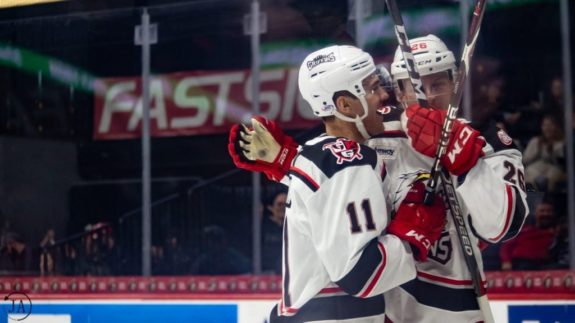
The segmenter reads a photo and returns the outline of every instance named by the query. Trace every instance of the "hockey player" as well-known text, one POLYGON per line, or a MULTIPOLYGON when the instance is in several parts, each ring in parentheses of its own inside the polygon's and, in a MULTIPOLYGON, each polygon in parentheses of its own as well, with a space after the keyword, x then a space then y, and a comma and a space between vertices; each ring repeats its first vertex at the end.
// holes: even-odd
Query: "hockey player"
MULTIPOLYGON (((492 123, 488 123, 478 132, 461 119, 454 124, 447 152, 440 162, 452 174, 462 211, 468 221, 467 225, 475 255, 480 255, 479 243, 497 243, 514 237, 520 229, 528 212, 525 189, 522 156, 510 137, 492 123)), ((444 118, 452 94, 457 71, 454 55, 434 34, 414 39, 410 42, 429 103, 432 108, 423 108, 417 105, 401 51, 397 48, 391 68, 391 72, 398 99, 406 109, 399 122, 387 121, 396 125, 401 124, 397 133, 388 133, 368 143, 377 151, 394 150, 398 155, 386 159, 388 174, 396 180, 395 185, 398 200, 405 190, 403 182, 419 173, 430 169, 439 139, 444 118)), ((394 322, 483 322, 472 286, 471 276, 465 262, 453 219, 448 216, 448 222, 441 238, 428 254, 429 262, 417 262, 417 278, 386 294, 389 310, 388 317, 394 322)), ((482 261, 478 258, 478 264, 483 278, 482 261)), ((387 129, 391 130, 393 125, 388 125, 387 129)))
MULTIPOLYGON (((477 131, 461 120, 457 120, 454 125, 447 151, 442 163, 453 176, 457 185, 458 197, 467 220, 468 231, 472 233, 474 252, 479 255, 479 243, 497 243, 511 238, 516 235, 523 223, 528 210, 524 182, 524 173, 521 154, 507 134, 489 123, 477 131)), ((417 105, 400 50, 396 51, 391 70, 398 99, 405 110, 403 114, 391 113, 384 114, 385 132, 365 144, 375 149, 381 159, 385 160, 387 176, 391 183, 394 205, 401 201, 411 182, 429 172, 441 131, 442 124, 452 92, 457 71, 453 54, 440 39, 433 34, 410 41, 427 97, 432 108, 422 108, 417 105)), ((452 218, 448 216, 448 222, 438 242, 430 249, 427 262, 416 262, 417 278, 386 293, 388 318, 395 322, 478 322, 483 320, 476 301, 469 272, 466 267, 452 218)), ((278 162, 272 160, 265 169, 278 169, 278 162)), ((259 142, 259 148, 268 146, 269 142, 259 142)), ((394 109, 382 109, 383 114, 394 109)), ((481 259, 477 260, 482 273, 481 259)))
POLYGON ((266 170, 268 177, 282 176, 286 165, 279 159, 288 159, 290 167, 286 179, 289 183, 284 226, 282 299, 270 315, 270 322, 384 322, 385 305, 382 293, 413 279, 416 275, 414 256, 421 261, 426 259, 428 249, 439 236, 445 224, 445 207, 439 197, 432 206, 424 206, 422 199, 424 184, 420 181, 415 183, 403 203, 398 204, 394 219, 390 221, 384 191, 387 181, 385 168, 375 151, 359 143, 383 131, 382 117, 377 112, 388 95, 380 86, 373 60, 370 55, 353 46, 331 46, 312 53, 304 60, 299 72, 299 89, 317 117, 322 117, 327 133, 306 142, 294 156, 294 142, 263 118, 252 119, 253 130, 236 126, 231 131, 229 150, 237 165, 254 170, 266 170), (254 151, 252 143, 269 140, 282 143, 269 151, 254 151))

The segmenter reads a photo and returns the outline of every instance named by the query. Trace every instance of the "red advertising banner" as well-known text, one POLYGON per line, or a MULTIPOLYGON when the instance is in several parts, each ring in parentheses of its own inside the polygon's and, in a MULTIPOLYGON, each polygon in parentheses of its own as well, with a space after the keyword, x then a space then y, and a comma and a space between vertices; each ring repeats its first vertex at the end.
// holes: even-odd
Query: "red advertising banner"
MULTIPOLYGON (((183 136, 222 133, 226 133, 233 123, 243 122, 247 123, 252 115, 251 71, 193 71, 154 76, 151 81, 150 90, 150 107, 151 133, 152 137, 183 136)), ((94 105, 94 139, 100 140, 139 138, 141 131, 142 112, 141 83, 138 77, 98 79, 94 105)), ((260 97, 260 114, 277 121, 283 129, 308 128, 318 124, 319 120, 313 116, 311 110, 299 93, 297 86, 298 73, 296 69, 282 69, 263 70, 260 75, 261 86, 260 97)))

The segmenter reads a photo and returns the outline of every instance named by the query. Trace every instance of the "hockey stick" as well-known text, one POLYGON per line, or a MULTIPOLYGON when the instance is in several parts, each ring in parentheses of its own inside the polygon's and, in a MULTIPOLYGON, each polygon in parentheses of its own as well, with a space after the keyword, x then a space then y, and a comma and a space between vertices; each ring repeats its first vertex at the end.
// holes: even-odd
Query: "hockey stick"
POLYGON ((461 60, 458 70, 458 76, 455 82, 454 91, 451 97, 447 112, 447 116, 444 121, 439 144, 436 151, 434 163, 431 172, 431 178, 426 188, 426 193, 425 200, 426 204, 431 203, 433 194, 435 193, 439 175, 441 171, 441 167, 440 160, 446 152, 447 147, 451 134, 453 123, 456 117, 463 94, 464 86, 466 80, 469 73, 469 66, 475 47, 479 32, 485 9, 486 0, 477 0, 464 48, 463 48, 461 60))
POLYGON ((405 61, 406 68, 410 77, 419 105, 423 107, 428 107, 428 102, 423 87, 422 81, 416 65, 413 53, 411 51, 411 47, 405 29, 402 17, 398 8, 395 0, 385 0, 386 4, 394 22, 395 33, 405 61))
MULTIPOLYGON (((443 124, 440 144, 436 152, 436 158, 431 173, 431 179, 426 188, 426 194, 425 198, 426 204, 433 200, 437 183, 437 178, 440 172, 442 176, 442 181, 450 211, 454 220, 466 264, 470 272, 479 308, 483 315, 486 323, 495 323, 487 298, 485 289, 482 285, 481 275, 475 254, 473 250, 466 225, 450 174, 441 168, 440 159, 445 152, 451 133, 451 128, 456 115, 463 91, 463 85, 467 76, 469 64, 478 35, 485 8, 485 0, 477 0, 472 21, 463 53, 458 76, 448 109, 447 117, 443 124)), ((404 27, 402 18, 395 0, 385 0, 394 23, 396 35, 406 63, 407 70, 421 106, 427 106, 427 102, 420 78, 404 27)))

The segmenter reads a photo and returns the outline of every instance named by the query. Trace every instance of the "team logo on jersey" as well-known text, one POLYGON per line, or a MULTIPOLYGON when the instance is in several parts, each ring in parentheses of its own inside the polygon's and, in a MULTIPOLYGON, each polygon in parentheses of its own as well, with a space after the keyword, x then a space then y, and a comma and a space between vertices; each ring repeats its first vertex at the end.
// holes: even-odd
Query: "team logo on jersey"
POLYGON ((384 115, 388 114, 392 111, 392 107, 390 106, 384 106, 382 107, 381 107, 376 111, 380 114, 384 115))
POLYGON ((361 160, 363 157, 360 151, 362 147, 356 142, 342 138, 338 138, 335 142, 331 142, 327 144, 323 145, 322 150, 329 149, 333 155, 337 158, 337 164, 341 164, 345 161, 346 162, 350 162, 356 159, 361 160))
POLYGON ((450 260, 452 256, 453 248, 450 236, 448 231, 443 231, 441 236, 429 250, 428 254, 428 258, 429 258, 443 265, 444 265, 450 260))
POLYGON ((333 52, 326 55, 319 55, 306 63, 308 70, 312 70, 315 67, 323 63, 328 62, 334 62, 336 59, 334 54, 333 52))
POLYGON ((497 134, 500 140, 503 144, 508 146, 512 144, 513 142, 512 138, 502 129, 498 130, 497 134))

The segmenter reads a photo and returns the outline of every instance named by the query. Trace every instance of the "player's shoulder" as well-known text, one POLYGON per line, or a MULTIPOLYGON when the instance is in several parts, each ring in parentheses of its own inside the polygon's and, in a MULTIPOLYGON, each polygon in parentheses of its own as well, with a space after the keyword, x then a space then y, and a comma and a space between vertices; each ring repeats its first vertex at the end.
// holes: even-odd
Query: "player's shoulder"
POLYGON ((383 115, 384 121, 384 123, 390 122, 399 121, 401 120, 401 116, 405 111, 405 110, 402 106, 388 105, 390 106, 385 106, 379 109, 378 112, 383 115))
POLYGON ((481 134, 484 138, 487 144, 491 146, 494 152, 513 149, 518 150, 518 148, 513 139, 508 135, 506 131, 500 128, 496 125, 495 121, 492 120, 476 128, 481 134))
POLYGON ((377 139, 381 138, 384 139, 389 138, 393 139, 400 138, 407 138, 402 126, 402 116, 404 115, 405 109, 400 106, 386 106, 378 110, 383 116, 384 132, 374 136, 370 139, 377 139))
POLYGON ((352 140, 340 137, 324 136, 320 136, 309 141, 303 145, 299 155, 308 160, 321 170, 327 177, 331 177, 335 174, 349 167, 356 166, 369 166, 375 169, 378 161, 376 152, 372 149, 364 145, 358 143, 352 140))

